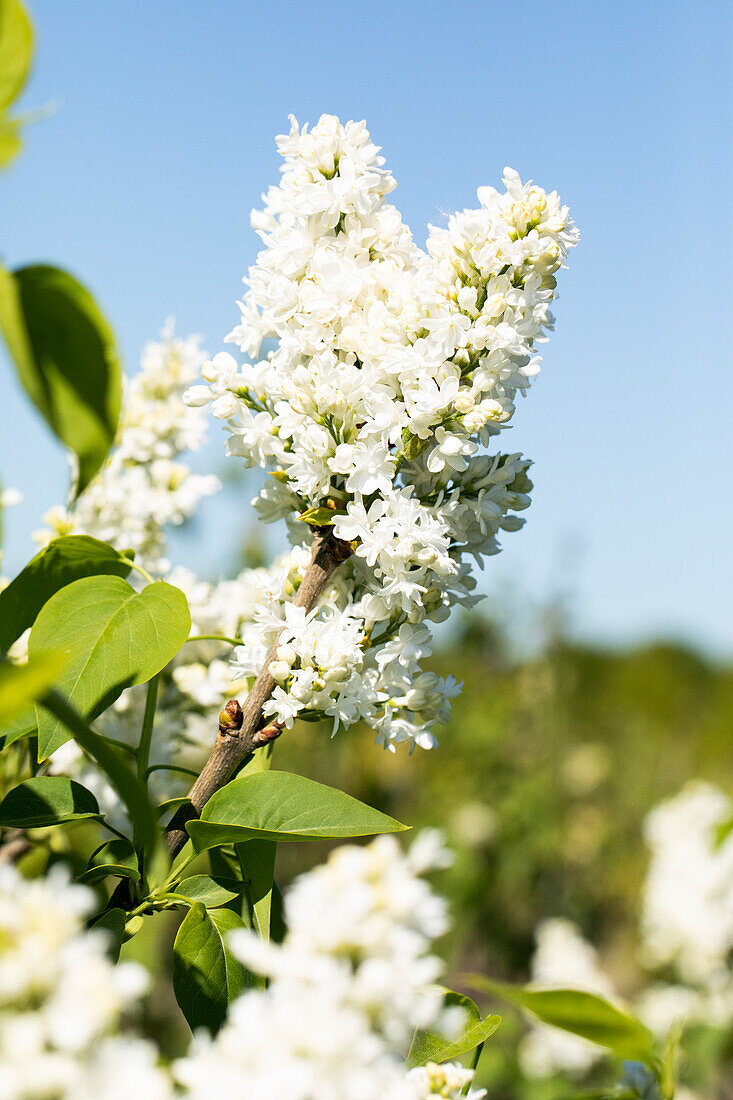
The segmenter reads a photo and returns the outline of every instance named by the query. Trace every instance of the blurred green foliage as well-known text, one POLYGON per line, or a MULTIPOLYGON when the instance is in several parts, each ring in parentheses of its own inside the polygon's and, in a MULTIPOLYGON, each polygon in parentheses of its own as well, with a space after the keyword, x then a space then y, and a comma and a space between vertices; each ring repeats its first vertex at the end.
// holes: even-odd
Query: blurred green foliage
MULTIPOLYGON (((692 778, 707 778, 733 793, 733 758, 729 750, 733 713, 733 670, 672 642, 616 651, 553 637, 534 658, 516 659, 500 629, 473 615, 458 638, 435 654, 431 666, 442 675, 452 672, 464 680, 463 694, 454 701, 451 725, 439 731, 440 745, 435 751, 391 754, 373 747, 370 732, 353 730, 326 743, 324 727, 303 725, 278 741, 274 764, 336 785, 409 824, 443 828, 457 860, 436 884, 451 901, 454 929, 444 946, 454 988, 467 970, 517 982, 528 979, 536 925, 544 918, 559 916, 574 920, 600 953, 602 965, 622 994, 632 997, 645 982, 638 964, 638 920, 647 861, 642 822, 653 805, 678 791, 692 778)), ((567 1081, 521 1081, 513 1051, 524 1026, 507 1010, 501 1027, 485 1050, 478 1079, 492 1099, 563 1100, 569 1096, 567 1081)), ((731 1041, 709 1032, 690 1051, 700 1065, 694 1076, 717 1098, 717 1083, 733 1055, 731 1041), (698 1048, 715 1043, 714 1059, 698 1048)), ((290 845, 279 849, 279 877, 283 882, 324 856, 315 847, 290 845)), ((607 1070, 597 1080, 609 1082, 607 1070)))

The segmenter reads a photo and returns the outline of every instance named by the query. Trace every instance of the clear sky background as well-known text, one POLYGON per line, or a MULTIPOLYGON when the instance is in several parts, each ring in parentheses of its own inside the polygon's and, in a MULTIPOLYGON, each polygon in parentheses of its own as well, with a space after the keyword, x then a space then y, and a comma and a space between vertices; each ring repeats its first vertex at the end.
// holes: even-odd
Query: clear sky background
MULTIPOLYGON (((733 222, 731 94, 733 7, 728 0, 655 0, 371 2, 206 0, 29 0, 38 38, 35 71, 20 105, 28 110, 53 101, 54 116, 28 129, 25 153, 0 180, 0 252, 10 265, 46 259, 70 268, 92 288, 116 329, 128 371, 135 371, 141 347, 172 313, 181 332, 202 332, 212 355, 236 320, 240 281, 258 251, 248 214, 278 170, 273 136, 287 128, 287 114, 314 122, 323 111, 367 121, 399 183, 392 197, 421 243, 427 223, 474 202, 477 185, 498 184, 504 164, 564 195, 583 234, 561 279, 557 331, 546 346, 543 373, 502 443, 534 457, 535 498, 524 531, 505 537, 505 552, 489 562, 483 583, 495 602, 511 601, 521 624, 536 606, 565 593, 577 634, 612 643, 679 637, 720 655, 733 654, 731 471, 731 361, 733 222)), ((45 508, 64 499, 68 474, 59 448, 20 395, 8 363, 0 358, 0 479, 23 490, 26 503, 6 515, 8 573, 20 567, 31 553, 30 535, 45 508)), ((214 576, 233 558, 232 536, 222 534, 222 512, 247 531, 249 487, 238 485, 205 507, 192 531, 175 542, 175 556, 214 576)), ((203 466, 220 468, 224 442, 216 423, 203 466)))

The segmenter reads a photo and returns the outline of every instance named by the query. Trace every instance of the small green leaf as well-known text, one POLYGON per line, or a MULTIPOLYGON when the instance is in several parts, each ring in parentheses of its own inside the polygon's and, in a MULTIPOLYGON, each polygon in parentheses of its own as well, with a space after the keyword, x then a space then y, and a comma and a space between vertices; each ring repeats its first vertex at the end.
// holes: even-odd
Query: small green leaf
POLYGON ((50 597, 68 584, 83 577, 97 575, 114 575, 123 578, 129 574, 131 566, 113 547, 106 543, 86 535, 72 535, 54 539, 38 553, 0 594, 0 653, 5 652, 22 633, 33 624, 38 613, 50 597))
POLYGON ((198 901, 189 910, 180 927, 173 947, 173 982, 176 999, 191 1029, 205 1027, 214 1034, 225 1020, 228 1005, 248 984, 261 986, 232 955, 226 944, 226 936, 231 930, 244 927, 242 919, 229 909, 208 910, 198 901))
POLYGON ((46 265, 20 268, 13 273, 0 269, 0 326, 23 387, 58 438, 76 454, 79 466, 76 493, 81 493, 101 467, 115 438, 121 403, 121 370, 112 330, 87 289, 66 271, 46 265))
POLYGON ((175 893, 184 897, 193 903, 199 902, 209 909, 216 908, 226 904, 238 897, 243 891, 243 883, 231 878, 201 874, 196 874, 185 879, 175 887, 175 893))
POLYGON ((479 975, 471 975, 470 980, 476 987, 493 994, 531 1012, 544 1022, 607 1048, 623 1058, 642 1061, 647 1064, 655 1064, 653 1035, 647 1027, 634 1017, 598 995, 574 989, 538 989, 514 986, 490 981, 479 975))
POLYGON ((235 849, 241 865, 243 878, 246 886, 246 895, 252 927, 263 939, 270 940, 271 909, 275 862, 277 846, 273 841, 255 839, 242 844, 237 844, 235 849))
POLYGON ((317 839, 356 837, 403 830, 407 827, 339 790, 317 783, 302 776, 280 771, 269 771, 237 778, 218 791, 205 805, 200 820, 189 821, 186 826, 198 853, 222 844, 239 843, 256 838, 278 841, 303 841, 317 839))
POLYGON ((405 462, 412 461, 420 455, 429 442, 429 438, 422 439, 418 436, 414 434, 407 428, 402 430, 401 443, 401 447, 399 451, 395 456, 396 470, 399 470, 405 462))
POLYGON ((323 507, 313 507, 304 511, 297 516, 297 519, 311 526, 325 526, 332 525, 335 516, 346 514, 344 511, 338 511, 323 507))
POLYGON ((33 701, 44 695, 50 686, 59 676, 64 666, 63 656, 50 652, 22 665, 14 665, 5 661, 0 661, 0 733, 5 733, 6 722, 22 720, 29 715, 29 707, 33 714, 32 729, 35 724, 33 701))
POLYGON ((39 777, 28 779, 11 790, 0 803, 0 826, 24 829, 53 826, 85 819, 101 819, 98 804, 93 794, 80 784, 65 777, 39 777))
MULTIPOLYGON (((94 576, 76 580, 54 594, 41 610, 32 629, 29 644, 29 655, 36 657, 51 651, 61 653, 68 660, 55 686, 85 719, 91 720, 104 711, 128 686, 144 683, 163 669, 184 643, 190 631, 190 618, 186 598, 180 590, 159 580, 137 593, 125 580, 115 576, 94 576)), ((38 705, 39 759, 44 760, 70 738, 68 728, 42 706, 38 705)))
POLYGON ((89 859, 87 869, 79 878, 80 882, 94 884, 109 876, 129 879, 134 882, 140 882, 140 876, 137 853, 129 840, 121 838, 116 838, 99 847, 89 859))
POLYGON ((408 1067, 423 1066, 430 1062, 438 1063, 456 1059, 481 1045, 495 1032, 501 1021, 501 1017, 497 1015, 489 1015, 482 1019, 479 1009, 471 999, 459 993, 445 989, 441 989, 444 1008, 461 1007, 466 1015, 466 1022, 459 1036, 451 1040, 433 1032, 419 1029, 415 1031, 407 1058, 408 1067))
POLYGON ((19 0, 0 0, 0 111, 11 105, 21 92, 28 78, 33 54, 33 31, 28 15, 19 0))

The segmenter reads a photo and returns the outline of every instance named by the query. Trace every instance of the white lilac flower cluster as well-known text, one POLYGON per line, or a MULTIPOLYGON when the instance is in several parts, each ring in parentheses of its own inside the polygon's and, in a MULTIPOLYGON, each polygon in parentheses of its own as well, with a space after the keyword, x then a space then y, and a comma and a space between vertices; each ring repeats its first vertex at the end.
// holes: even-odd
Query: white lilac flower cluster
POLYGON ((149 342, 143 351, 140 373, 126 380, 117 443, 98 475, 78 500, 72 511, 56 506, 43 517, 47 527, 35 536, 42 545, 58 535, 89 534, 120 549, 132 548, 140 565, 159 575, 170 567, 165 557, 164 527, 168 524, 179 525, 192 514, 202 498, 218 490, 219 482, 216 476, 196 474, 180 459, 181 452, 199 450, 206 435, 206 417, 183 403, 182 394, 198 374, 204 357, 198 337, 176 338, 170 322, 161 334, 161 342, 149 342))
POLYGON ((72 884, 61 867, 53 868, 46 879, 27 881, 11 866, 0 867, 0 1097, 4 1100, 112 1100, 133 1095, 142 1100, 168 1100, 171 1094, 168 1078, 159 1068, 156 1047, 136 1037, 117 1033, 121 1013, 141 995, 146 983, 146 973, 134 963, 115 965, 106 957, 107 937, 103 931, 86 931, 83 922, 95 903, 91 891, 72 884))
POLYGON ((656 807, 646 819, 645 833, 652 857, 645 888, 642 919, 642 931, 645 959, 652 966, 674 965, 684 980, 692 984, 716 982, 723 975, 730 981, 728 961, 733 945, 733 831, 719 842, 718 830, 733 820, 733 804, 723 791, 709 783, 692 782, 673 798, 656 807))
MULTIPOLYGON (((733 1021, 733 979, 729 962, 733 944, 733 832, 720 835, 733 820, 733 803, 719 787, 695 780, 676 795, 653 809, 646 818, 645 833, 651 856, 644 888, 640 930, 640 960, 647 972, 648 983, 634 999, 634 1012, 662 1039, 678 1024, 697 1024, 727 1029, 733 1021)), ((579 988, 614 999, 613 985, 600 966, 597 954, 573 922, 555 919, 544 921, 537 929, 531 981, 538 986, 579 988)), ((530 1076, 546 1077, 559 1070, 575 1075, 583 1073, 604 1054, 602 1048, 545 1025, 533 1023, 520 1051, 523 1069, 530 1076)))
MULTIPOLYGON (((462 1009, 443 1010, 442 997, 423 988, 440 974, 441 964, 430 952, 432 941, 447 930, 446 907, 419 876, 446 859, 434 834, 423 833, 404 854, 392 837, 381 837, 364 848, 349 846, 334 851, 326 864, 303 876, 288 892, 286 908, 289 929, 282 946, 269 945, 252 934, 237 932, 230 937, 232 950, 250 968, 269 977, 268 987, 248 990, 231 1005, 226 1024, 214 1039, 198 1033, 186 1057, 165 1069, 155 1045, 120 1029, 122 1011, 133 1008, 145 985, 145 973, 134 963, 113 964, 106 956, 106 933, 83 928, 93 895, 85 888, 72 884, 59 866, 44 879, 27 881, 13 867, 0 868, 0 1098, 7 1100, 115 1100, 135 1095, 140 1100, 171 1100, 174 1095, 194 1100, 216 1095, 253 1100, 374 1100, 424 1100, 432 1096, 458 1098, 469 1088, 473 1073, 454 1063, 407 1070, 404 1059, 414 1028, 425 1025, 452 1034, 464 1024, 462 1009)), ((479 1100, 484 1090, 464 1093, 479 1100)))
MULTIPOLYGON (((432 726, 444 718, 456 682, 421 672, 430 641, 426 620, 444 618, 453 603, 472 603, 471 562, 498 551, 497 533, 522 526, 517 513, 529 505, 528 461, 519 454, 488 453, 489 440, 511 421, 517 394, 525 392, 539 368, 537 345, 552 326, 555 273, 579 236, 561 200, 505 169, 505 192, 480 188, 478 209, 451 216, 446 229, 431 228, 426 251, 418 248, 396 208, 385 200, 396 184, 362 122, 343 125, 325 115, 311 131, 296 124, 277 143, 285 162, 280 186, 270 188, 252 222, 265 244, 247 278, 240 323, 228 338, 255 361, 247 365, 222 352, 202 369, 206 384, 192 387, 185 398, 194 408, 211 402, 213 414, 228 423, 228 452, 273 474, 255 502, 266 521, 286 517, 294 545, 308 541, 307 523, 332 523, 335 535, 355 548, 336 585, 310 616, 281 607, 277 621, 286 631, 272 672, 279 684, 266 713, 286 725, 307 712, 330 716, 336 726, 363 718, 376 729, 378 742, 433 745, 432 726), (263 340, 277 345, 259 359, 263 340)), ((236 654, 236 669, 246 676, 257 669, 248 649, 236 654)), ((266 607, 260 615, 275 627, 275 610, 266 607)))
MULTIPOLYGON (((430 952, 431 942, 447 929, 445 902, 435 896, 419 875, 445 856, 432 833, 423 833, 405 855, 392 837, 382 837, 365 847, 345 846, 334 851, 325 864, 299 878, 286 898, 287 934, 282 945, 267 944, 246 930, 230 935, 230 948, 251 969, 270 978, 267 988, 247 991, 231 1007, 226 1024, 214 1039, 198 1035, 189 1057, 176 1064, 175 1073, 191 1100, 204 1100, 213 1094, 264 1100, 277 1096, 293 1100, 421 1100, 429 1096, 459 1097, 473 1075, 459 1065, 431 1065, 408 1072, 404 1060, 414 1028, 427 1026, 454 1031, 462 1025, 462 1010, 443 1010, 441 998, 424 987, 438 976, 442 966, 430 952)), ((467 1093, 476 1100, 485 1095, 484 1090, 467 1093)))

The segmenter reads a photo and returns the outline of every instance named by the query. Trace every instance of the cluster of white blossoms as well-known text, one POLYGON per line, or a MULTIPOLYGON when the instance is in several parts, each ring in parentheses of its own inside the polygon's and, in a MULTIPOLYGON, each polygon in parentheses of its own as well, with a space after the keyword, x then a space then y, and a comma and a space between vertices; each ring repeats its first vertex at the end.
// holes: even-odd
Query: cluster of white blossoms
MULTIPOLYGON (((332 524, 336 536, 354 548, 335 585, 308 617, 290 608, 262 608, 260 625, 286 628, 272 673, 280 684, 267 708, 268 715, 286 725, 303 713, 328 715, 336 726, 363 718, 375 728, 380 743, 434 744, 431 726, 445 718, 455 682, 421 672, 420 660, 428 654, 427 620, 444 618, 453 603, 472 603, 471 562, 498 551, 497 534, 523 524, 516 513, 529 505, 528 461, 519 454, 486 453, 490 441, 511 419, 517 394, 525 391, 538 370, 537 344, 551 327, 556 271, 579 236, 561 200, 505 170, 505 192, 481 187, 478 208, 452 216, 446 229, 431 228, 426 252, 418 247, 387 196, 396 184, 362 122, 343 125, 325 115, 311 131, 296 124, 277 143, 285 161, 280 186, 270 188, 252 220, 265 245, 247 278, 240 323, 228 338, 255 361, 241 364, 224 352, 202 368, 206 385, 192 386, 185 398, 194 408, 211 402, 214 416, 228 422, 228 452, 272 474, 255 503, 266 521, 286 517, 294 546, 308 541, 308 524, 332 524), (277 346, 258 359, 263 341, 272 340, 277 346)), ((235 656, 237 669, 247 676, 256 666, 248 647, 235 656)))
POLYGON ((182 394, 198 374, 205 357, 198 337, 176 338, 170 321, 161 334, 161 342, 148 342, 142 354, 140 371, 125 383, 117 443, 96 478, 84 492, 71 511, 56 506, 43 517, 47 527, 34 536, 42 546, 58 535, 89 534, 120 549, 133 549, 137 562, 155 574, 162 574, 170 567, 165 557, 164 526, 178 525, 191 516, 202 498, 218 490, 220 480, 211 474, 196 474, 179 458, 183 452, 199 450, 206 435, 206 417, 183 403, 182 394))
MULTIPOLYGON (((634 999, 634 1012, 662 1039, 676 1025, 692 1024, 728 1028, 733 1020, 733 976, 729 965, 733 944, 733 832, 725 830, 733 821, 733 803, 723 791, 708 782, 692 781, 676 795, 654 808, 645 819, 645 834, 651 855, 643 892, 640 932, 640 961, 647 971, 648 983, 634 999)), ((537 928, 535 952, 532 963, 532 982, 538 986, 579 988, 615 999, 612 980, 603 972, 596 952, 572 921, 552 918, 537 928)), ((604 1054, 603 1049, 554 1028, 533 1022, 520 1050, 523 1068, 529 1075, 543 1077, 559 1070, 580 1075, 604 1054)))
MULTIPOLYGON (((253 1100, 421 1100, 433 1096, 457 1099, 470 1084, 473 1072, 453 1063, 408 1070, 404 1059, 415 1027, 428 1026, 453 1034, 464 1024, 462 1009, 444 1010, 440 994, 423 988, 438 976, 442 965, 430 952, 432 941, 447 930, 446 906, 419 876, 445 860, 445 854, 433 833, 423 833, 404 854, 393 837, 382 837, 365 847, 344 846, 333 853, 326 864, 301 877, 286 898, 288 932, 282 946, 271 945, 244 931, 230 935, 231 949, 249 968, 269 977, 268 988, 250 989, 231 1004, 227 1021, 215 1038, 199 1032, 187 1056, 166 1069, 155 1045, 121 1028, 121 1013, 134 1007, 145 987, 145 973, 134 963, 113 964, 106 955, 106 933, 83 928, 93 900, 90 890, 71 883, 59 866, 45 879, 25 881, 13 867, 0 868, 0 1097, 4 1100, 111 1100, 135 1095, 140 1100, 171 1100, 174 1095, 200 1100, 216 1095, 253 1100)), ((473 1090, 466 1095, 478 1100, 486 1093, 473 1090)))
POLYGON ((141 1100, 168 1100, 171 1088, 166 1074, 158 1068, 158 1052, 152 1044, 133 1036, 117 1033, 121 1013, 138 998, 146 986, 146 973, 135 964, 113 964, 106 954, 107 933, 84 929, 84 919, 94 908, 94 896, 88 889, 72 884, 62 867, 53 868, 45 879, 27 881, 11 866, 0 867, 0 1097, 4 1100, 108 1100, 134 1095, 141 1100))
MULTIPOLYGON (((436 979, 443 966, 430 952, 431 942, 447 930, 446 906, 418 875, 445 859, 433 833, 422 833, 405 854, 392 836, 381 837, 365 847, 343 846, 332 853, 325 864, 299 878, 286 897, 287 933, 282 945, 268 944, 247 930, 230 934, 230 948, 251 970, 269 977, 268 988, 246 991, 230 1008, 227 1022, 215 1038, 197 1035, 189 1057, 176 1064, 173 1072, 192 1100, 207 1100, 212 1094, 261 1100, 279 1097, 295 1100, 421 1100, 429 1096, 459 1097, 470 1084, 473 1073, 454 1063, 407 1070, 404 1061, 414 1029, 427 1026, 453 1033, 463 1024, 463 1010, 444 1010, 441 996, 424 988, 436 979)), ((484 1090, 467 1093, 476 1100, 485 1095, 484 1090)))
POLYGON ((723 791, 709 783, 692 782, 673 798, 656 807, 647 818, 645 832, 652 857, 646 884, 642 920, 642 934, 646 961, 653 966, 674 965, 685 982, 710 984, 724 974, 730 980, 728 962, 733 945, 733 831, 719 842, 718 835, 720 828, 733 821, 733 804, 723 791))

